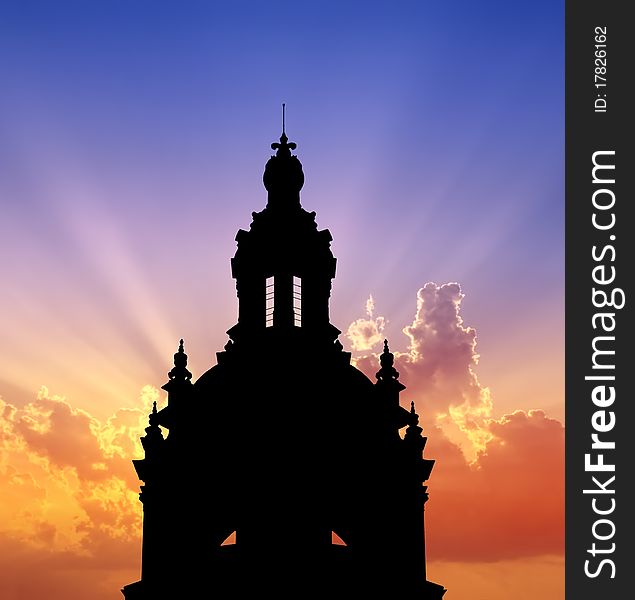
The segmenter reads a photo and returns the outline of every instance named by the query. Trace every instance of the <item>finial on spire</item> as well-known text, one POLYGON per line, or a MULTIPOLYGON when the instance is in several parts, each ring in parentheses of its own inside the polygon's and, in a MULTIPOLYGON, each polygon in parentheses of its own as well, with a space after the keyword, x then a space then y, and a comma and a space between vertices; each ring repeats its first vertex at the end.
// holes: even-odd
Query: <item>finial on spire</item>
POLYGON ((192 374, 187 369, 187 360, 188 358, 184 351, 184 340, 180 339, 178 350, 174 355, 174 367, 168 374, 169 380, 179 379, 188 381, 192 379, 192 374))
POLYGON ((419 415, 416 413, 414 400, 412 401, 409 416, 410 421, 406 430, 404 440, 410 443, 414 443, 417 449, 422 450, 425 445, 425 440, 422 436, 423 429, 419 425, 419 415))
POLYGON ((275 142, 271 144, 271 148, 277 150, 276 157, 291 157, 291 150, 295 150, 297 146, 294 142, 288 143, 288 138, 285 129, 286 105, 284 102, 282 105, 282 134, 279 142, 275 142))
POLYGON ((383 352, 380 357, 380 362, 383 367, 392 367, 394 360, 394 355, 390 352, 387 338, 386 340, 385 338, 383 352))
POLYGON ((159 447, 163 440, 163 435, 158 420, 159 420, 157 410, 157 402, 154 400, 152 411, 149 416, 149 426, 145 428, 146 435, 140 439, 146 453, 146 458, 149 458, 159 447))
POLYGON ((294 142, 290 142, 286 134, 286 103, 282 103, 282 133, 278 142, 271 143, 271 148, 277 152, 267 162, 263 176, 263 182, 269 194, 267 207, 296 207, 300 204, 299 193, 304 183, 304 176, 301 163, 292 152, 298 145, 294 142))
POLYGON ((386 340, 385 338, 383 352, 379 358, 381 367, 380 371, 376 374, 377 378, 383 380, 398 380, 399 374, 394 367, 394 354, 390 352, 387 338, 386 340))
POLYGON ((416 412, 415 405, 414 401, 411 401, 410 417, 410 421, 408 430, 416 433, 418 432, 410 428, 417 428, 419 433, 423 430, 418 427, 419 417, 416 412))

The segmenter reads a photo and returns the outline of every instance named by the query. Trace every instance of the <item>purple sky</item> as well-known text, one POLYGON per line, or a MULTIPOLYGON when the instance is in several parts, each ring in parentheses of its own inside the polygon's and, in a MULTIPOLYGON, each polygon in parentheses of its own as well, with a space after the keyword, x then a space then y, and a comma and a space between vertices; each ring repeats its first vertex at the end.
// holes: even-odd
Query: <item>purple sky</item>
POLYGON ((44 385, 101 415, 130 402, 144 383, 162 384, 179 337, 185 337, 195 376, 210 366, 236 316, 236 300, 229 267, 236 229, 249 226, 251 212, 263 208, 267 196, 260 180, 271 142, 280 135, 280 103, 287 102, 287 131, 307 174, 301 201, 333 235, 338 267, 331 304, 332 321, 342 330, 363 314, 366 300, 371 292, 394 348, 405 350, 407 339, 399 331, 414 318, 416 290, 428 281, 458 281, 464 290, 463 318, 479 332, 480 380, 492 388, 498 411, 539 406, 561 416, 563 349, 563 5, 551 2, 453 2, 452 6, 423 2, 222 3, 196 2, 26 2, 5 2, 0 12, 0 185, 3 294, 0 395, 20 405, 44 385))

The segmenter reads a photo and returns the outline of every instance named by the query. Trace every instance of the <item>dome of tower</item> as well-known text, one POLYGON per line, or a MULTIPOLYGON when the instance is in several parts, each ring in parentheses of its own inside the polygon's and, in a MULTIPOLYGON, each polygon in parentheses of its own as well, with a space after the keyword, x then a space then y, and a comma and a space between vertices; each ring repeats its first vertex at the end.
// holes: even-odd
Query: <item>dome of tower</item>
POLYGON ((286 199, 295 201, 299 204, 299 193, 304 183, 304 175, 301 163, 297 157, 290 152, 298 146, 293 142, 289 142, 284 131, 280 138, 280 142, 274 143, 270 146, 278 152, 270 158, 266 164, 263 179, 265 187, 269 193, 270 203, 272 199, 277 200, 282 200, 286 199))

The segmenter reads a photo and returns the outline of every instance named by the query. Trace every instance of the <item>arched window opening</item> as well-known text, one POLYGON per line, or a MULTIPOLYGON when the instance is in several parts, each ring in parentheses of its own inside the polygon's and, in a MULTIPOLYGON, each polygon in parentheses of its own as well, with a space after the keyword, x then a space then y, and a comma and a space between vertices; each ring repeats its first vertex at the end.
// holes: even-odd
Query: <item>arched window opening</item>
POLYGON ((301 283, 301 278, 294 276, 293 279, 293 304, 294 326, 301 327, 302 322, 301 317, 302 288, 301 283))
POLYGON ((224 546, 236 545, 236 531, 234 531, 221 543, 221 547, 224 546))
POLYGON ((333 531, 331 533, 331 541, 332 545, 347 546, 347 545, 344 541, 338 534, 333 531))
POLYGON ((274 300, 274 277, 273 276, 266 278, 265 293, 265 300, 266 304, 265 309, 265 326, 270 328, 273 324, 274 300))

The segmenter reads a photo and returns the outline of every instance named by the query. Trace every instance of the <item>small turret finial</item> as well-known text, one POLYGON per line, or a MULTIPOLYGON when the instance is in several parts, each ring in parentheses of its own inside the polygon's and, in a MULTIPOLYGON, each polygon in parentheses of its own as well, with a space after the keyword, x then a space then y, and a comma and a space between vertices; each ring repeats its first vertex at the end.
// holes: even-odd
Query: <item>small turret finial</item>
POLYGON ((285 135, 285 103, 282 103, 282 134, 285 135))
POLYGON ((414 400, 412 401, 409 416, 410 422, 405 434, 404 439, 409 442, 415 442, 416 447, 422 449, 425 444, 425 440, 422 436, 423 429, 419 425, 419 415, 416 413, 414 400))
POLYGON ((190 381, 193 375, 187 370, 187 360, 188 358, 184 351, 184 340, 180 338, 178 350, 174 355, 174 367, 168 374, 170 380, 176 379, 190 381))
POLYGON ((416 433, 418 432, 410 428, 416 428, 419 433, 423 430, 418 427, 419 417, 416 412, 415 405, 414 401, 411 401, 410 418, 410 422, 408 430, 416 433))
POLYGON ((140 439, 146 453, 146 459, 151 457, 160 446, 163 440, 163 436, 158 421, 157 402, 154 400, 152 411, 149 416, 149 426, 145 428, 146 435, 140 439))
POLYGON ((379 358, 381 367, 380 371, 376 374, 377 378, 383 380, 398 380, 399 374, 394 367, 394 354, 390 352, 387 338, 386 340, 385 338, 383 352, 379 358))
POLYGON ((390 351, 387 338, 386 340, 385 338, 383 352, 380 356, 380 362, 382 367, 389 368, 393 366, 394 360, 394 355, 390 351))

